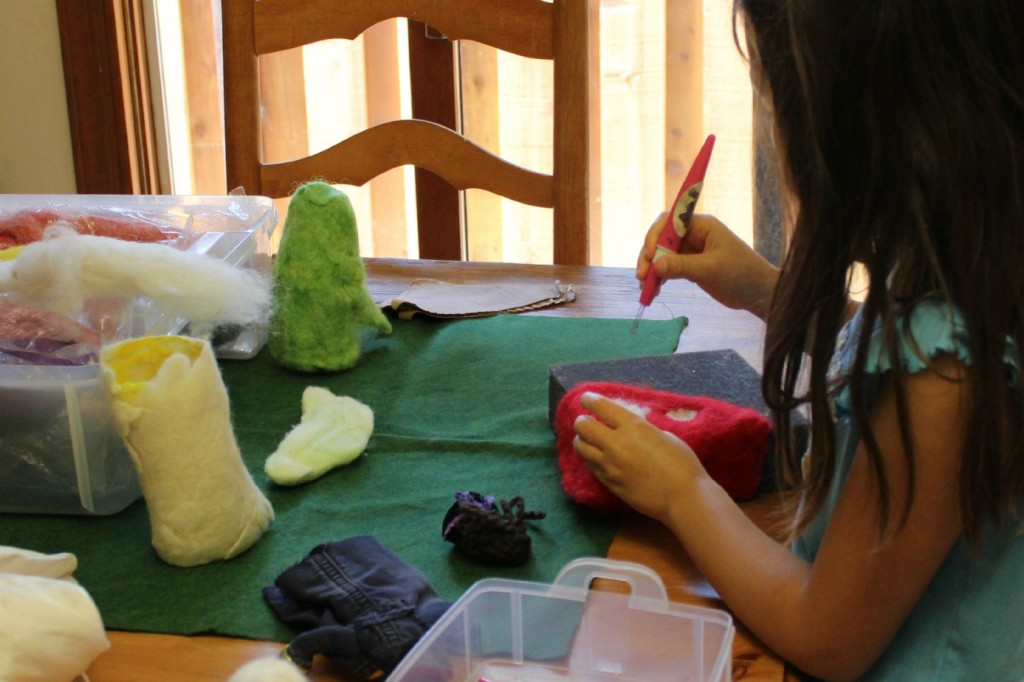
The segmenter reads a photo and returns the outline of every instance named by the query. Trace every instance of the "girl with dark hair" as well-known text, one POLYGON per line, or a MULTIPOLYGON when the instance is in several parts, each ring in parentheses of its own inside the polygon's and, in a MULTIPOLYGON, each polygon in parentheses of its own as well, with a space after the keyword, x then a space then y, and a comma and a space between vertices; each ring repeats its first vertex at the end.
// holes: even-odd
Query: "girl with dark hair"
POLYGON ((770 112, 789 222, 789 246, 781 269, 772 267, 713 217, 695 216, 681 254, 652 260, 660 220, 652 227, 636 268, 640 280, 652 266, 664 278, 688 278, 725 305, 749 310, 766 321, 763 391, 775 417, 778 479, 791 499, 791 541, 781 545, 760 531, 707 475, 688 446, 607 399, 591 394, 583 402, 593 415, 578 419, 576 448, 598 478, 630 505, 668 526, 735 615, 778 654, 810 675, 828 679, 911 680, 1024 680, 1024 407, 1019 386, 1024 313, 1024 4, 1018 0, 735 0, 736 34, 743 33, 754 88, 770 112), (811 416, 808 452, 795 452, 790 433, 792 411, 804 407, 811 416), (851 271, 859 265, 869 282, 862 304, 850 301, 851 271))

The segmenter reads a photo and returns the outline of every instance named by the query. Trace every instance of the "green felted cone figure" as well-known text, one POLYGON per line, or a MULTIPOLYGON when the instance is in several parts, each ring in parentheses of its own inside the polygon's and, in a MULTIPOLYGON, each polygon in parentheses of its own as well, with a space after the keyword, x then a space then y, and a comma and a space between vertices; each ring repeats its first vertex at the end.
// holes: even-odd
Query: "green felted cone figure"
POLYGON ((334 371, 351 368, 361 357, 361 339, 364 329, 372 328, 382 333, 391 333, 391 324, 372 300, 365 286, 365 269, 359 250, 355 216, 349 200, 343 192, 324 182, 311 182, 300 187, 290 200, 279 250, 273 267, 275 303, 270 322, 268 346, 273 358, 284 366, 305 372, 334 371))

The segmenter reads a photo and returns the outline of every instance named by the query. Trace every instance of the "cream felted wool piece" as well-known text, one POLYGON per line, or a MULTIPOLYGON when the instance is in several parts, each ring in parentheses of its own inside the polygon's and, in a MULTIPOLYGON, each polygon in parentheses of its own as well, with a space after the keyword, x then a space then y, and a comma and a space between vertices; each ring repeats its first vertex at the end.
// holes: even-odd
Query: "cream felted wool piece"
POLYGON ((100 359, 115 422, 136 467, 150 517, 153 546, 161 558, 171 564, 186 567, 234 557, 254 545, 275 517, 269 502, 254 483, 242 461, 231 424, 228 396, 209 342, 178 335, 130 339, 101 349, 100 359))
POLYGON ((284 437, 277 450, 266 460, 265 471, 272 480, 281 485, 297 485, 317 478, 332 469, 349 463, 364 452, 374 428, 374 416, 370 407, 350 397, 335 395, 322 387, 310 386, 303 391, 301 421, 284 437))
POLYGON ((84 672, 96 657, 110 647, 99 612, 89 594, 70 577, 78 563, 74 556, 66 553, 47 555, 11 547, 0 547, 0 680, 7 682, 66 682, 84 672))
POLYGON ((0 546, 0 574, 8 574, 31 575, 59 579, 70 579, 77 567, 77 558, 73 554, 65 552, 54 554, 44 554, 30 550, 7 546, 0 546))
POLYGON ((294 664, 281 658, 264 658, 251 661, 242 666, 229 678, 228 682, 308 682, 308 677, 294 664))

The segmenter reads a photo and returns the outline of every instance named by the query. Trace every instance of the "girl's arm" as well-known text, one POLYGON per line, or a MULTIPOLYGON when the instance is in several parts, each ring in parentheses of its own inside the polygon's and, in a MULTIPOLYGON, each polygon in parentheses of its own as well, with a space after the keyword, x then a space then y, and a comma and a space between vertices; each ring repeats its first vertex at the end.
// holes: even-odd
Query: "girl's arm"
POLYGON ((880 657, 961 533, 958 473, 965 437, 963 366, 950 357, 938 360, 936 370, 907 378, 907 404, 915 456, 914 501, 905 525, 897 525, 906 497, 907 474, 892 391, 886 389, 871 419, 891 485, 889 496, 893 517, 890 533, 879 540, 879 489, 874 485, 867 454, 860 448, 814 563, 807 563, 759 530, 707 474, 688 445, 609 400, 589 395, 582 402, 596 417, 577 420, 577 449, 599 479, 634 508, 664 523, 677 537, 695 563, 740 621, 783 657, 810 674, 828 679, 856 679, 880 657))

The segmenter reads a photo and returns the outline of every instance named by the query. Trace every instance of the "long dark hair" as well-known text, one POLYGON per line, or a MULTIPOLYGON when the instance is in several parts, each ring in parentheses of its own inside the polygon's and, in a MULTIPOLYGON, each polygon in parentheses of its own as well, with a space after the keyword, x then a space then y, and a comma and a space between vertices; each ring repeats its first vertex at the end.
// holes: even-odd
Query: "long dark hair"
POLYGON ((862 264, 871 283, 862 308, 864 323, 850 382, 855 417, 871 460, 882 501, 880 534, 905 521, 912 501, 914 453, 910 446, 903 374, 892 372, 910 477, 906 507, 889 509, 889 484, 862 395, 868 334, 880 323, 893 367, 900 367, 895 316, 924 297, 938 297, 963 312, 972 360, 964 379, 970 399, 966 442, 948 444, 962 453, 960 498, 966 539, 978 547, 984 524, 1020 523, 1024 490, 1023 410, 1019 390, 1003 365, 1008 337, 1021 348, 1024 317, 1024 3, 1019 0, 734 0, 735 25, 745 28, 754 77, 773 115, 781 175, 793 205, 792 237, 767 321, 763 390, 776 415, 780 480, 803 495, 793 534, 798 534, 821 508, 836 467, 826 372, 845 314, 851 265, 862 264), (812 412, 810 469, 803 473, 790 434, 792 410, 808 402, 812 412))

